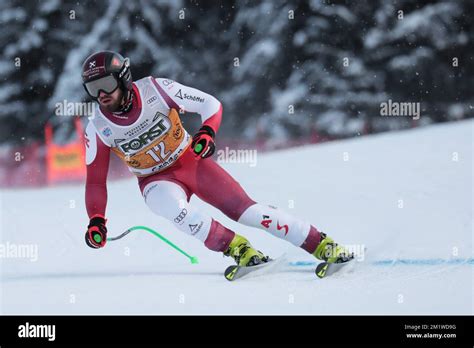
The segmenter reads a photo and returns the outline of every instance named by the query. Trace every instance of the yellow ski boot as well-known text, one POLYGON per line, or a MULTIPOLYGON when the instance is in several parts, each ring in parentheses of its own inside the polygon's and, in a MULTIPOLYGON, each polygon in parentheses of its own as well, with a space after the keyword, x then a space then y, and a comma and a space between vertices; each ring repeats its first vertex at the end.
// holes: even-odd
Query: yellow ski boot
POLYGON ((238 266, 248 267, 249 266, 253 266, 267 262, 268 262, 269 258, 259 251, 253 248, 249 241, 244 237, 236 233, 228 248, 224 253, 225 256, 230 256, 234 259, 238 266))
POLYGON ((321 232, 321 239, 319 244, 313 254, 317 259, 322 260, 328 263, 343 263, 352 260, 354 257, 353 253, 351 253, 345 248, 335 243, 333 239, 329 237, 324 233, 321 232))

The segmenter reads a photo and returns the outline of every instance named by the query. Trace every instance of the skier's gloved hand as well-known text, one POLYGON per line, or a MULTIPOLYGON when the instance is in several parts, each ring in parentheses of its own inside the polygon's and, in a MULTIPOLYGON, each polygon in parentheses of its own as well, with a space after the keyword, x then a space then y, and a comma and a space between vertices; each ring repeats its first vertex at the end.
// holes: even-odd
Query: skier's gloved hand
POLYGON ((95 249, 99 248, 104 247, 106 243, 107 229, 105 225, 106 221, 105 217, 99 214, 95 214, 97 215, 92 216, 89 223, 87 233, 86 231, 85 238, 86 244, 90 247, 95 249))
POLYGON ((210 126, 205 125, 200 128, 200 130, 193 136, 193 140, 191 146, 193 150, 195 155, 204 158, 211 157, 215 150, 215 144, 214 140, 215 134, 214 130, 210 126))

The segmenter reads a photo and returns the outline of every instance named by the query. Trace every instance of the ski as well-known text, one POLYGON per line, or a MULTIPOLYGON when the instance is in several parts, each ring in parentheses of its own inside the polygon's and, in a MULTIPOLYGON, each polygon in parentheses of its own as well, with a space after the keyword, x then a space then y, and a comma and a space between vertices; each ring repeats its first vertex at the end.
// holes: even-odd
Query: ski
POLYGON ((340 263, 333 263, 323 262, 317 265, 316 269, 315 270, 316 275, 320 278, 324 278, 333 274, 337 272, 349 264, 353 263, 354 259, 351 260, 346 262, 340 263))
POLYGON ((270 259, 268 262, 254 266, 242 266, 234 265, 230 266, 225 270, 224 275, 227 280, 232 281, 245 277, 256 276, 267 274, 275 270, 282 263, 285 258, 283 255, 275 259, 270 259))
MULTIPOLYGON (((342 269, 349 265, 353 265, 356 261, 356 254, 353 254, 351 259, 345 262, 337 263, 333 263, 323 262, 317 265, 316 269, 315 270, 315 274, 320 278, 324 278, 338 272, 342 269)), ((362 255, 366 253, 367 249, 365 246, 363 249, 362 255)))

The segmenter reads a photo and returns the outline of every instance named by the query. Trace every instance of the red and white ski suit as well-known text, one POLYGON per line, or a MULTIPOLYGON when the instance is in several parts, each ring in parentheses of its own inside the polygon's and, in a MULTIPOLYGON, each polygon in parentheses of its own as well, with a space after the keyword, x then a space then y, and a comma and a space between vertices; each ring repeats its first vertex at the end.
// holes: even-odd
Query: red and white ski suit
POLYGON ((133 106, 128 113, 109 113, 98 106, 86 129, 86 151, 87 173, 85 201, 89 217, 98 214, 105 215, 107 199, 106 181, 111 151, 122 159, 129 168, 138 178, 139 187, 147 205, 154 213, 171 221, 178 229, 199 239, 210 249, 216 251, 226 251, 235 233, 189 202, 193 194, 221 211, 231 219, 248 226, 260 228, 305 250, 310 253, 314 252, 320 240, 320 234, 315 227, 276 208, 256 202, 250 198, 238 182, 217 163, 211 158, 204 159, 195 156, 190 146, 191 138, 181 124, 179 113, 185 111, 199 114, 203 124, 208 126, 218 133, 223 111, 221 103, 214 97, 199 90, 178 83, 168 79, 147 77, 133 83, 133 106))

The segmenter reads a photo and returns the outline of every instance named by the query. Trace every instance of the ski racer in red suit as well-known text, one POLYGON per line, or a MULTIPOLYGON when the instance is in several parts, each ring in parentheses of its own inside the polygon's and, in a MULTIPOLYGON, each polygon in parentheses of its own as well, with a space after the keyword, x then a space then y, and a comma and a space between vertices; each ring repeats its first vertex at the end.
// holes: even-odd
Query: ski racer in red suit
POLYGON ((254 266, 268 261, 268 257, 253 247, 247 239, 226 227, 190 203, 190 198, 194 194, 232 219, 244 225, 259 228, 300 248, 320 259, 329 262, 342 262, 347 260, 346 250, 312 225, 272 206, 264 205, 254 201, 233 177, 217 164, 211 157, 215 150, 215 138, 218 133, 223 111, 221 103, 211 95, 169 79, 149 76, 132 82, 129 59, 110 51, 100 51, 89 56, 83 64, 82 77, 85 90, 98 104, 95 115, 90 117, 86 132, 86 153, 87 175, 85 195, 86 206, 90 221, 85 237, 86 244, 93 248, 103 248, 106 244, 107 231, 105 214, 107 199, 106 181, 111 151, 118 156, 138 178, 138 184, 145 202, 152 212, 169 220, 180 230, 202 241, 207 248, 231 257, 241 266, 254 266), (182 126, 179 114, 182 110, 199 114, 202 121, 202 127, 192 138, 182 126))

